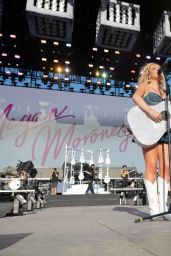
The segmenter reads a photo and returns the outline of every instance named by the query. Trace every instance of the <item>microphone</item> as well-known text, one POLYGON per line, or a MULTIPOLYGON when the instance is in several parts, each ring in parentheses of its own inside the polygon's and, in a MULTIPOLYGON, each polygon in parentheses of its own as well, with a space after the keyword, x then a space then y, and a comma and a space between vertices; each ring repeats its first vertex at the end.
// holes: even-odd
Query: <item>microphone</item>
POLYGON ((158 70, 158 75, 161 75, 163 73, 163 69, 160 67, 158 70))

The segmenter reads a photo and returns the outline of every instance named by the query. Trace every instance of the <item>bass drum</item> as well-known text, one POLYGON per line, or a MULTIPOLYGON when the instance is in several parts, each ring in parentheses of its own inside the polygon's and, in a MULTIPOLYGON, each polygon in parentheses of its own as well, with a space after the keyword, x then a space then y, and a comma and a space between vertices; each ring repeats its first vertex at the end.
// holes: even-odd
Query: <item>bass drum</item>
POLYGON ((19 179, 14 179, 12 180, 8 183, 8 186, 11 191, 12 190, 17 190, 21 187, 21 183, 19 179))

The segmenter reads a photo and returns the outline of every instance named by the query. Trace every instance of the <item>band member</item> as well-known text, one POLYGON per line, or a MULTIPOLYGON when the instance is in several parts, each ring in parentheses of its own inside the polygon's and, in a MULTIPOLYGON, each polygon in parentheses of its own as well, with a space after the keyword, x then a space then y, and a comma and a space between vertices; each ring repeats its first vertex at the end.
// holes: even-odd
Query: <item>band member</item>
POLYGON ((87 193, 90 191, 93 195, 94 193, 93 184, 95 172, 95 166, 93 163, 87 171, 85 171, 86 180, 88 180, 88 186, 86 192, 87 193))
MULTIPOLYGON (((168 186, 170 178, 169 165, 169 149, 168 145, 169 141, 169 137, 167 131, 156 144, 152 146, 146 147, 142 147, 142 150, 145 162, 146 167, 144 179, 149 205, 150 211, 150 215, 152 215, 168 211, 167 207, 168 191, 168 186), (156 180, 158 166, 159 167, 158 188, 158 194, 157 191, 157 178, 156 180)), ((138 81, 138 87, 133 96, 133 100, 140 109, 146 113, 148 117, 158 124, 162 121, 162 116, 160 112, 153 109, 151 106, 159 103, 166 100, 166 83, 164 75, 157 63, 149 63, 141 68, 141 70, 138 81)), ((171 214, 162 215, 164 220, 171 220, 171 214)), ((139 122, 137 119, 135 122, 139 122)))
POLYGON ((128 185, 128 177, 129 173, 126 165, 123 165, 122 168, 121 173, 122 183, 123 187, 127 187, 128 185))
POLYGON ((51 175, 51 195, 56 195, 57 193, 57 189, 58 181, 59 173, 55 167, 51 175))

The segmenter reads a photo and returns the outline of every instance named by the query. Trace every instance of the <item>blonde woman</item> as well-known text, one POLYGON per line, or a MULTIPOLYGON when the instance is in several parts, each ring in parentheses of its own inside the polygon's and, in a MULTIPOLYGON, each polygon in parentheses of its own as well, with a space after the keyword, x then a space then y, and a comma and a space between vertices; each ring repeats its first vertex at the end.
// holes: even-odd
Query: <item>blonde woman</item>
MULTIPOLYGON (((143 154, 145 162, 146 168, 144 180, 145 185, 147 194, 150 211, 150 215, 153 215, 167 211, 168 211, 167 205, 168 191, 168 186, 170 179, 169 156, 169 150, 168 146, 169 138, 167 131, 162 137, 155 145, 148 147, 142 147, 143 154), (157 168, 159 167, 158 188, 157 192, 157 168)), ((154 110, 151 106, 160 103, 166 99, 166 83, 165 78, 163 73, 159 71, 160 67, 157 63, 148 63, 141 69, 138 81, 138 87, 133 96, 133 100, 139 108, 147 114, 154 122, 158 123, 162 121, 162 117, 160 113, 154 110)), ((164 220, 171 220, 171 214, 162 215, 164 220)))

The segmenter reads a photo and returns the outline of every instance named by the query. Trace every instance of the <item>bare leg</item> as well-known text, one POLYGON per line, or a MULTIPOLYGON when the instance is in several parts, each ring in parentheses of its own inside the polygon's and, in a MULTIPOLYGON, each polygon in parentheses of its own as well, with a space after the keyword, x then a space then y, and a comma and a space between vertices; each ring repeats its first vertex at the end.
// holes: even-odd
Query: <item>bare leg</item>
POLYGON ((144 182, 146 189, 150 211, 150 215, 158 214, 159 212, 159 207, 157 191, 157 183, 156 179, 157 165, 157 145, 154 146, 149 148, 143 148, 143 153, 145 161, 146 167, 145 177, 144 182))

